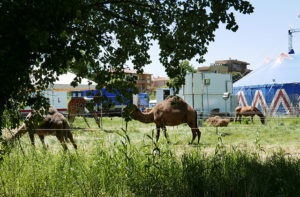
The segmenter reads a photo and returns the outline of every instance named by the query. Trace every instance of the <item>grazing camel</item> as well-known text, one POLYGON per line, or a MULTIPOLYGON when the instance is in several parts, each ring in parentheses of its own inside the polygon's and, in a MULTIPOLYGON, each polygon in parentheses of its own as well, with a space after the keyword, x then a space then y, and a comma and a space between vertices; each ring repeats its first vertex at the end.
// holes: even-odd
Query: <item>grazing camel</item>
POLYGON ((234 121, 236 122, 238 118, 240 120, 238 120, 241 124, 241 117, 244 116, 251 116, 251 121, 253 124, 253 117, 256 115, 258 115, 260 118, 262 124, 266 123, 265 122, 265 117, 261 111, 257 108, 253 106, 245 106, 247 107, 242 106, 238 106, 237 108, 236 106, 235 113, 235 117, 234 121))
POLYGON ((218 133, 218 127, 227 127, 230 121, 230 119, 224 119, 219 116, 213 116, 215 117, 211 117, 206 120, 207 124, 207 125, 211 126, 215 126, 216 128, 216 133, 218 133))
POLYGON ((160 133, 161 128, 164 132, 165 136, 168 141, 167 131, 166 126, 176 126, 185 123, 187 123, 191 129, 193 136, 191 144, 195 139, 198 135, 198 144, 199 144, 201 133, 198 128, 197 123, 197 112, 181 98, 177 96, 169 96, 162 102, 156 105, 151 111, 147 113, 142 113, 135 105, 135 109, 130 113, 134 119, 144 123, 155 123, 157 128, 156 141, 160 140, 159 139, 160 133))
POLYGON ((85 111, 84 109, 87 108, 88 110, 93 116, 99 128, 100 128, 100 122, 98 117, 96 113, 93 109, 92 106, 88 105, 88 104, 84 98, 73 98, 69 101, 68 106, 68 121, 70 122, 71 128, 77 114, 78 115, 82 115, 84 119, 84 120, 88 126, 89 127, 90 127, 87 121, 85 115, 84 117, 85 111))
POLYGON ((27 123, 23 123, 23 125, 17 130, 15 134, 8 139, 8 141, 12 143, 13 142, 18 138, 19 138, 28 132, 32 145, 35 145, 34 138, 34 134, 38 135, 44 147, 47 147, 45 146, 44 137, 46 135, 56 135, 57 139, 58 139, 65 150, 68 150, 67 145, 64 143, 69 139, 73 145, 76 150, 77 146, 73 139, 73 135, 72 134, 68 123, 65 117, 55 109, 52 107, 50 107, 48 114, 44 116, 42 121, 37 123, 30 120, 32 116, 39 115, 39 112, 33 112, 28 114, 26 118, 27 123), (29 126, 25 124, 33 124, 30 126, 33 126, 32 131, 29 126))

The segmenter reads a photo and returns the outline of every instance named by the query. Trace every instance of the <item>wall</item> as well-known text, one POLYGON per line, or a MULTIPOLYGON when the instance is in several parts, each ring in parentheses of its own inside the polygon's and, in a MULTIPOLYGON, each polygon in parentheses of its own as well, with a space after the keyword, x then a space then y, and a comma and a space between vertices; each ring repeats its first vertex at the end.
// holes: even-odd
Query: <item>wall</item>
POLYGON ((185 84, 183 87, 183 92, 184 100, 194 108, 198 111, 203 112, 205 116, 210 113, 210 111, 216 108, 220 108, 220 112, 233 112, 232 105, 232 101, 231 96, 226 102, 223 98, 224 92, 228 92, 232 94, 233 90, 232 85, 232 78, 230 74, 203 73, 188 73, 185 78, 185 84), (206 86, 204 83, 204 79, 210 79, 210 84, 206 86))

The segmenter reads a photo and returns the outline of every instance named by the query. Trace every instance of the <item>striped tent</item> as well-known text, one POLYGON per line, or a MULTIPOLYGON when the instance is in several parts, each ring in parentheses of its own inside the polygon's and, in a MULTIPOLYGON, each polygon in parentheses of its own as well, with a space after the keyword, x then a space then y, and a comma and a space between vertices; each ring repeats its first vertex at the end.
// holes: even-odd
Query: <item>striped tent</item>
POLYGON ((255 70, 250 73, 238 81, 233 84, 234 89, 234 93, 238 96, 239 105, 244 106, 254 106, 258 107, 261 111, 268 115, 299 114, 300 86, 300 55, 293 55, 281 54, 277 59, 268 61, 255 70))

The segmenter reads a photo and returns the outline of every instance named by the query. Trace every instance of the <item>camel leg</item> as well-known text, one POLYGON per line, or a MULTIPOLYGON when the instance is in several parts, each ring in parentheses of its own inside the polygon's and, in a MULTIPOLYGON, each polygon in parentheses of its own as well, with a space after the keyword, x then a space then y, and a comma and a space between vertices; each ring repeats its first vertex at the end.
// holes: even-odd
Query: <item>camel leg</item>
POLYGON ((241 123, 242 116, 240 114, 239 117, 239 122, 241 123))
POLYGON ((58 126, 56 132, 55 131, 57 139, 59 140, 64 149, 64 150, 68 150, 65 140, 64 129, 63 131, 64 127, 62 123, 61 125, 58 126))
POLYGON ((85 116, 83 114, 83 118, 88 127, 90 128, 90 127, 87 121, 85 116))
MULTIPOLYGON (((197 122, 194 124, 194 128, 193 126, 194 133, 196 133, 198 137, 198 142, 197 143, 199 144, 201 136, 201 133, 198 127, 197 122)), ((193 142, 192 141, 192 143, 193 143, 193 142)))
POLYGON ((197 127, 196 131, 198 136, 198 144, 199 144, 201 136, 201 133, 199 129, 197 127))
POLYGON ((198 145, 200 140, 201 134, 201 133, 199 129, 198 128, 197 124, 192 123, 188 123, 188 124, 191 129, 193 136, 191 143, 192 144, 197 136, 198 138, 198 145))
POLYGON ((251 121, 253 125, 253 120, 254 116, 251 116, 251 121))
MULTIPOLYGON (((94 110, 93 107, 92 107, 88 105, 86 107, 95 120, 99 128, 102 128, 100 126, 100 122, 98 118, 97 114, 94 110)), ((88 126, 89 128, 89 125, 88 126)))
POLYGON ((167 134, 167 130, 166 127, 163 127, 164 134, 168 144, 169 142, 170 144, 169 138, 167 134))
POLYGON ((38 135, 42 143, 44 148, 46 148, 46 146, 44 140, 44 136, 42 135, 38 135))
POLYGON ((77 146, 73 138, 73 136, 71 132, 69 131, 67 131, 67 137, 69 138, 75 149, 77 149, 77 146))
POLYGON ((29 131, 29 135, 31 142, 32 145, 35 146, 34 133, 30 132, 29 131))
POLYGON ((156 142, 158 142, 160 135, 160 127, 157 127, 156 140, 156 142))
POLYGON ((59 140, 61 144, 64 149, 64 150, 68 150, 68 149, 63 136, 59 134, 56 135, 56 136, 58 140, 59 140))
POLYGON ((71 111, 68 116, 68 120, 70 124, 71 129, 73 124, 73 123, 75 119, 75 114, 71 114, 71 111))

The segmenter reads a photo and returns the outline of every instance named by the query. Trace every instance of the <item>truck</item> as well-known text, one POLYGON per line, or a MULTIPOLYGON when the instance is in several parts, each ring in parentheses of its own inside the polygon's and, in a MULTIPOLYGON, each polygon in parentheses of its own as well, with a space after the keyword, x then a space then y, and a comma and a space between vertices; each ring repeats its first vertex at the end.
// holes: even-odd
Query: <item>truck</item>
MULTIPOLYGON (((123 103, 116 102, 116 94, 107 92, 104 87, 101 92, 101 95, 103 95, 107 96, 110 101, 113 105, 107 109, 103 107, 102 109, 102 105, 107 104, 108 101, 104 101, 101 105, 101 103, 97 103, 95 107, 95 112, 96 110, 99 115, 101 112, 102 116, 110 116, 108 117, 117 116, 121 116, 122 112, 122 110, 126 105, 128 102, 132 102, 134 104, 142 111, 147 108, 149 107, 149 95, 146 93, 140 93, 136 95, 133 95, 133 97, 131 101, 125 101, 125 99, 123 103)), ((97 90, 83 90, 81 91, 71 91, 71 98, 83 98, 88 102, 89 102, 93 99, 95 95, 99 95, 97 90)))

